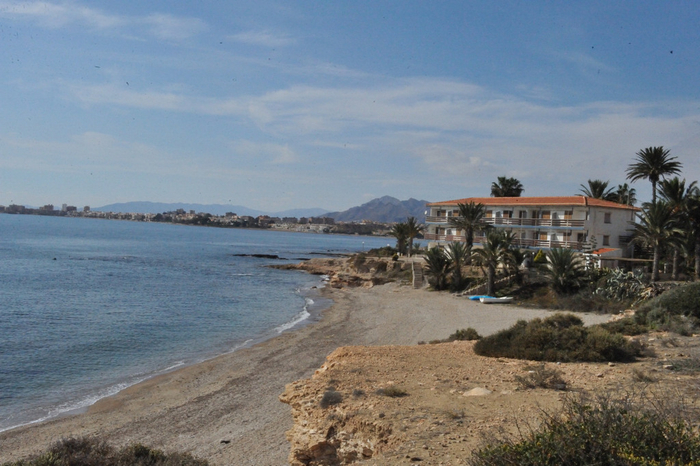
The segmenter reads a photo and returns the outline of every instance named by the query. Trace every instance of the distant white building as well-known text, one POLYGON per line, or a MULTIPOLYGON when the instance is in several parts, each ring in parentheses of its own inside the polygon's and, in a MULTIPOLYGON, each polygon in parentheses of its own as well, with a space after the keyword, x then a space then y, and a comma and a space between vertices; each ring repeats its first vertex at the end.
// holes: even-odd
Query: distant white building
MULTIPOLYGON (((427 204, 429 211, 426 217, 426 229, 425 238, 434 244, 457 241, 465 241, 464 232, 450 225, 449 220, 459 216, 458 204, 479 203, 485 205, 486 215, 485 222, 493 227, 512 232, 516 236, 515 245, 519 247, 544 249, 555 248, 569 248, 581 251, 594 244, 599 248, 605 248, 607 255, 619 257, 630 257, 632 252, 630 244, 636 212, 641 209, 635 207, 583 196, 565 196, 563 197, 504 197, 468 198, 427 204)), ((475 232, 474 241, 475 245, 485 240, 482 232, 475 232)))

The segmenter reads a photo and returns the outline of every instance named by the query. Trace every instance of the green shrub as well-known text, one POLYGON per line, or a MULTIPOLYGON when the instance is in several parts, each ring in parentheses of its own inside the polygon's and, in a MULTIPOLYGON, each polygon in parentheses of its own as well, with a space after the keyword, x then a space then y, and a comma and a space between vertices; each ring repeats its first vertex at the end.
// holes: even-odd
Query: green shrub
POLYGON ((560 413, 544 416, 540 430, 522 431, 518 437, 501 439, 498 443, 489 445, 474 453, 469 462, 470 466, 553 465, 614 465, 671 465, 690 464, 697 465, 700 457, 700 439, 690 422, 678 418, 675 411, 657 403, 632 403, 628 400, 611 400, 600 399, 593 403, 580 399, 568 398, 560 413))
POLYGON ((619 269, 615 269, 608 272, 602 279, 598 280, 597 287, 594 293, 616 301, 629 300, 638 300, 642 298, 642 294, 646 287, 646 281, 642 272, 632 273, 634 272, 625 272, 619 269))
POLYGON ((97 438, 89 437, 63 439, 51 446, 48 451, 25 460, 9 463, 4 463, 2 466, 127 466, 207 466, 208 462, 204 460, 199 460, 186 453, 174 453, 166 454, 160 450, 150 448, 140 444, 133 444, 118 450, 97 438))
POLYGON ((639 323, 632 317, 626 317, 618 320, 599 324, 600 327, 612 333, 618 333, 630 336, 638 335, 649 332, 649 328, 645 325, 639 323))
POLYGON ((585 328, 580 318, 571 314, 558 313, 545 319, 534 319, 528 322, 521 320, 510 328, 478 340, 474 347, 476 353, 483 356, 502 357, 543 361, 563 362, 584 361, 592 362, 615 361, 632 361, 639 353, 639 349, 635 347, 620 334, 613 334, 600 327, 585 328))
POLYGON ((530 367, 528 367, 528 373, 523 376, 516 375, 515 380, 522 388, 529 389, 540 388, 560 390, 566 390, 566 383, 561 376, 561 372, 555 369, 549 369, 543 364, 530 367))
POLYGON ((700 282, 696 282, 671 289, 656 297, 644 303, 637 311, 634 319, 640 324, 663 330, 673 331, 683 334, 689 334, 697 327, 700 320, 700 282))
POLYGON ((473 328, 469 327, 470 328, 462 329, 458 330, 449 336, 446 341, 469 341, 478 340, 482 338, 480 334, 473 328))

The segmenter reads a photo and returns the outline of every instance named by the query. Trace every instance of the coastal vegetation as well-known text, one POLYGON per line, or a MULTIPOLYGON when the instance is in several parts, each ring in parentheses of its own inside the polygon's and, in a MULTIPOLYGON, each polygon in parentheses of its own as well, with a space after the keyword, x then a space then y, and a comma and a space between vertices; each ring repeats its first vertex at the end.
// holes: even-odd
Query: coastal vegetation
POLYGON ((491 197, 520 197, 524 191, 524 188, 521 182, 517 178, 503 176, 499 176, 496 182, 493 182, 491 186, 491 197))
POLYGON ((475 452, 469 462, 470 466, 543 465, 664 465, 697 464, 700 457, 700 437, 693 425, 697 420, 685 415, 680 407, 655 399, 629 397, 613 399, 600 396, 592 400, 580 396, 566 398, 563 406, 558 412, 542 414, 540 427, 536 429, 524 429, 514 436, 504 436, 497 442, 492 443, 475 452))
POLYGON ((481 232, 486 230, 488 226, 485 222, 486 210, 484 205, 480 203, 474 203, 473 201, 468 203, 458 203, 459 216, 455 217, 450 217, 448 221, 449 225, 458 229, 464 232, 467 256, 465 261, 466 265, 470 265, 474 238, 474 233, 478 231, 481 232))
POLYGON ((633 361, 640 353, 640 348, 635 346, 621 334, 613 333, 599 326, 584 327, 583 322, 580 318, 572 314, 559 313, 544 319, 534 319, 530 321, 519 320, 514 326, 478 340, 474 347, 474 352, 483 356, 557 362, 602 362, 633 361))
POLYGON ((69 438, 58 441, 45 452, 28 459, 15 462, 4 463, 3 466, 127 466, 209 466, 207 460, 199 460, 187 453, 168 453, 139 444, 133 444, 119 449, 112 446, 97 437, 80 437, 78 438, 69 438))

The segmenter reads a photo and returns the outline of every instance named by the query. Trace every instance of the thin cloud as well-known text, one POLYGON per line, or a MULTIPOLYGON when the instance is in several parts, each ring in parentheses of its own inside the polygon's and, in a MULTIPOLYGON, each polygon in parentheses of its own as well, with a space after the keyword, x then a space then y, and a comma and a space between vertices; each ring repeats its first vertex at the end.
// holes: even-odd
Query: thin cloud
POLYGON ((199 18, 178 17, 168 14, 154 13, 143 17, 118 15, 72 2, 55 3, 42 1, 28 1, 22 2, 0 1, 0 17, 30 21, 34 21, 41 26, 52 29, 66 28, 72 26, 83 26, 96 31, 127 34, 131 35, 134 31, 149 34, 163 40, 180 40, 194 36, 204 31, 207 27, 206 23, 199 18))
POLYGON ((296 40, 286 35, 274 33, 267 31, 248 31, 228 36, 229 39, 250 45, 269 47, 271 48, 278 47, 284 47, 296 44, 296 40))

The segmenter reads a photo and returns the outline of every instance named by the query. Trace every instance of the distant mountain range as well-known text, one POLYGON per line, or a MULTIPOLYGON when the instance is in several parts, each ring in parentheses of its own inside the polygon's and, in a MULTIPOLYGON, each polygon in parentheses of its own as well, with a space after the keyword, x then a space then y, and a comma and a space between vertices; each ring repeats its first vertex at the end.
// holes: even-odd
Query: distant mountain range
POLYGON ((329 212, 323 215, 324 216, 333 218, 337 221, 349 222, 367 220, 386 223, 393 222, 400 222, 405 221, 407 217, 412 216, 420 223, 425 222, 425 212, 428 201, 422 200, 417 200, 412 198, 402 201, 390 196, 385 196, 370 201, 357 207, 353 207, 345 211, 339 212, 329 212))
POLYGON ((428 201, 412 199, 402 201, 390 196, 384 196, 341 212, 332 212, 319 208, 294 209, 277 212, 266 212, 237 205, 205 204, 139 202, 116 203, 95 208, 91 210, 107 212, 151 213, 155 214, 182 209, 186 211, 204 212, 214 215, 223 215, 228 212, 232 212, 240 216, 244 215, 253 216, 268 215, 274 217, 333 217, 336 221, 349 222, 366 220, 385 223, 405 221, 407 217, 411 216, 416 218, 418 222, 423 223, 425 219, 425 206, 428 201))

